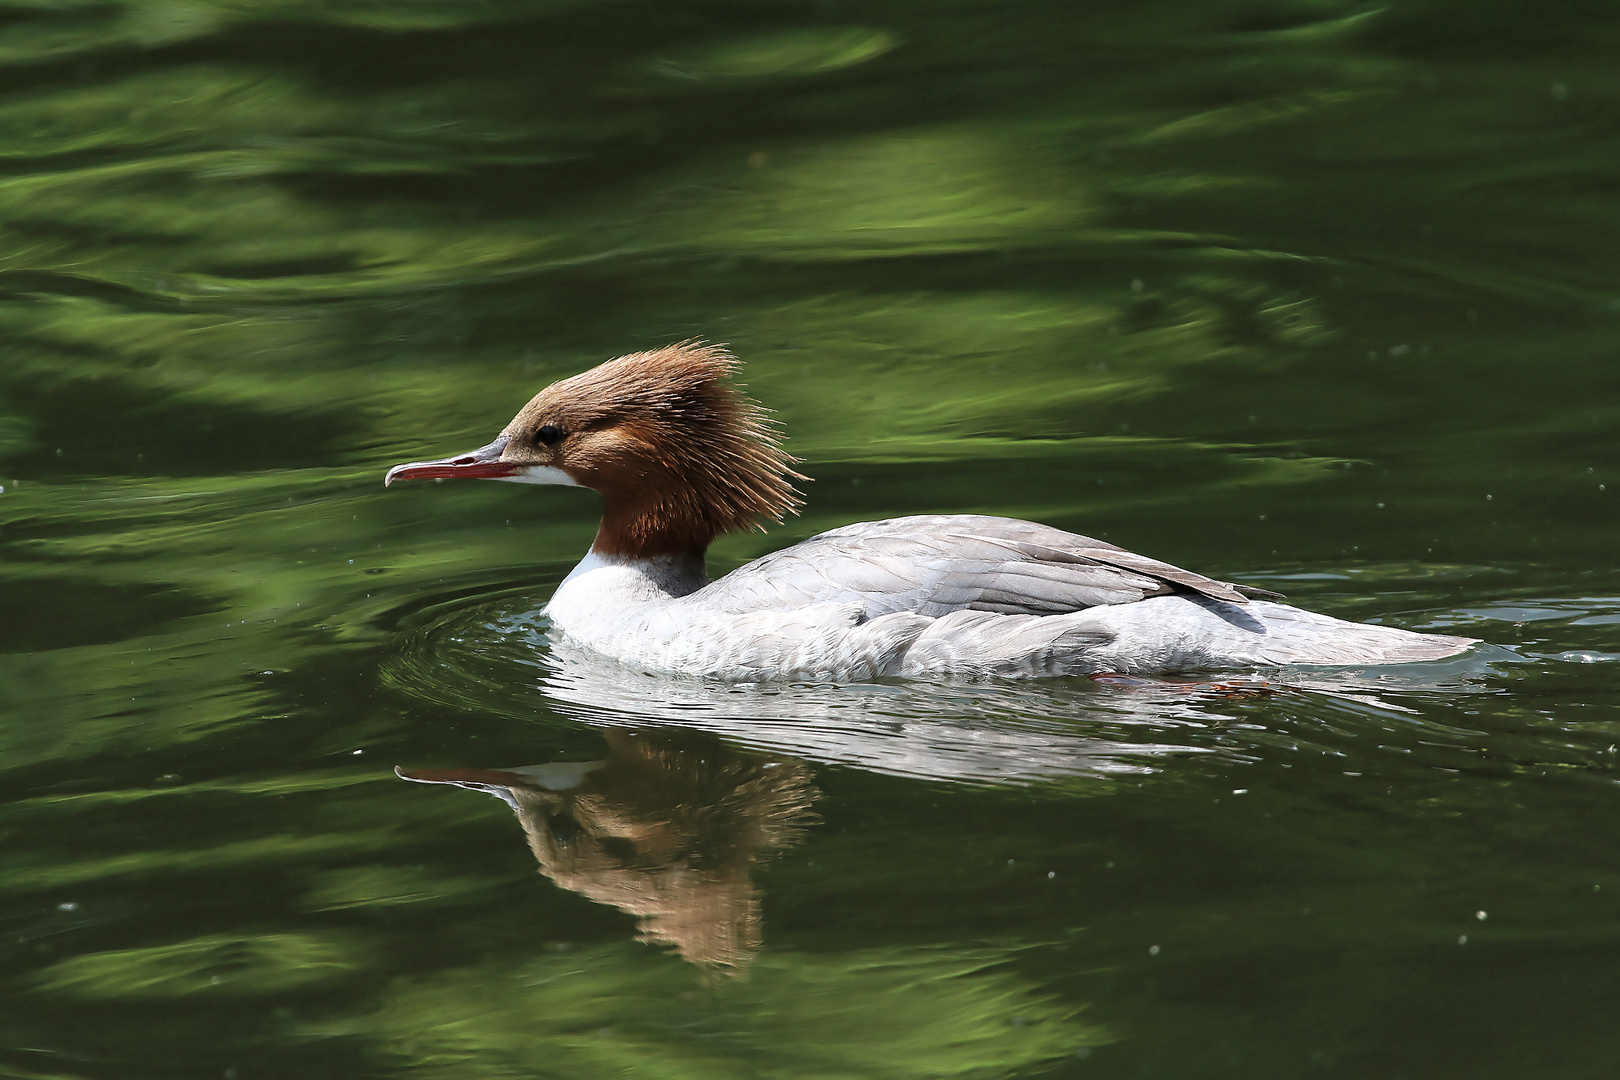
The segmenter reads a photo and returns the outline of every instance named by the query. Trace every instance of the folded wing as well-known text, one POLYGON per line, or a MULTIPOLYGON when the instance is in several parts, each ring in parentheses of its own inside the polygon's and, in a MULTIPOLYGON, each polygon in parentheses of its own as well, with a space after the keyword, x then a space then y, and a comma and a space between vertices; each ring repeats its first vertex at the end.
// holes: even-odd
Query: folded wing
POLYGON ((690 597, 717 610, 736 612, 788 609, 825 601, 861 603, 869 618, 904 610, 935 617, 966 610, 1005 614, 1048 615, 1132 602, 1176 592, 1188 592, 1239 604, 1247 602, 1238 588, 1123 549, 1105 542, 1029 521, 979 515, 939 515, 860 523, 830 531, 747 564, 690 597))

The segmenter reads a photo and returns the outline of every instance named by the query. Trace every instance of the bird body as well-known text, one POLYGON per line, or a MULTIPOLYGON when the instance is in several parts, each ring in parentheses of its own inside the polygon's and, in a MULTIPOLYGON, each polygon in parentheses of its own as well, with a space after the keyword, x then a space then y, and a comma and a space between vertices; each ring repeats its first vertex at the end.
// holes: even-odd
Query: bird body
POLYGON ((558 588, 546 610, 555 630, 579 645, 642 670, 746 681, 938 676, 995 677, 1167 672, 1279 665, 1372 665, 1436 659, 1464 651, 1473 640, 1352 623, 1260 598, 1276 595, 1211 579, 1095 539, 1028 521, 981 515, 914 516, 843 526, 755 560, 711 583, 703 554, 713 538, 794 509, 793 471, 760 410, 725 381, 737 362, 716 346, 682 345, 617 359, 542 391, 491 445, 461 457, 395 466, 386 479, 472 477, 595 488, 605 497, 603 522, 590 552, 558 588))

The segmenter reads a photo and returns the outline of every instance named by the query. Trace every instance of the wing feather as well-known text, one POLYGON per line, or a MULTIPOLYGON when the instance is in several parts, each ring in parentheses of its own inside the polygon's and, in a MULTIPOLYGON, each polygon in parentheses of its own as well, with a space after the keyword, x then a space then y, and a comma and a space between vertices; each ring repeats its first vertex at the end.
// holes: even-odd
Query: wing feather
POLYGON ((1059 614, 1185 591, 1236 604, 1247 603, 1238 588, 1099 540, 1028 521, 976 515, 937 515, 861 523, 832 530, 748 564, 691 595, 690 600, 734 612, 779 610, 830 601, 860 603, 869 618, 905 610, 937 618, 960 610, 1023 615, 1059 614))

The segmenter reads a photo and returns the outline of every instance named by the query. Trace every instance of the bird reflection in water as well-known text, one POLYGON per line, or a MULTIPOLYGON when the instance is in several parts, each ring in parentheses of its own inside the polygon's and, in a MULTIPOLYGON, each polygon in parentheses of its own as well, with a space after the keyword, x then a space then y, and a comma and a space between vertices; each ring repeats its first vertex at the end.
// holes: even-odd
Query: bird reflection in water
POLYGON ((753 865, 799 842, 814 816, 809 807, 818 794, 804 762, 740 752, 696 731, 648 732, 617 728, 604 731, 609 755, 600 761, 555 763, 508 769, 395 770, 403 779, 480 790, 501 798, 515 810, 542 872, 557 885, 638 917, 641 940, 672 946, 685 959, 709 971, 741 972, 761 942, 760 902, 750 872, 753 865))

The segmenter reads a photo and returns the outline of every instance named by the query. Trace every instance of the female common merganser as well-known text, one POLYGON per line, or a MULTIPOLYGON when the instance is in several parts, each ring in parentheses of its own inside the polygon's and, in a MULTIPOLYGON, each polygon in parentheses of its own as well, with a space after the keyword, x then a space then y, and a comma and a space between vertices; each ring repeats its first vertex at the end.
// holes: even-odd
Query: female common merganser
POLYGON ((457 457, 394 466, 384 480, 478 478, 595 489, 605 500, 601 524, 590 551, 558 587, 546 611, 555 632, 595 652, 644 670, 748 681, 783 679, 861 680, 884 676, 1049 676, 1114 672, 1140 674, 1289 664, 1368 665, 1436 659, 1464 651, 1474 640, 1347 622, 1255 597, 1276 595, 1217 581, 1097 540, 1028 521, 977 515, 915 516, 843 526, 761 558, 710 583, 704 553, 715 537, 781 518, 800 504, 791 465, 762 409, 728 382, 739 362, 720 346, 687 343, 622 357, 552 385, 533 398, 491 444, 457 457))

